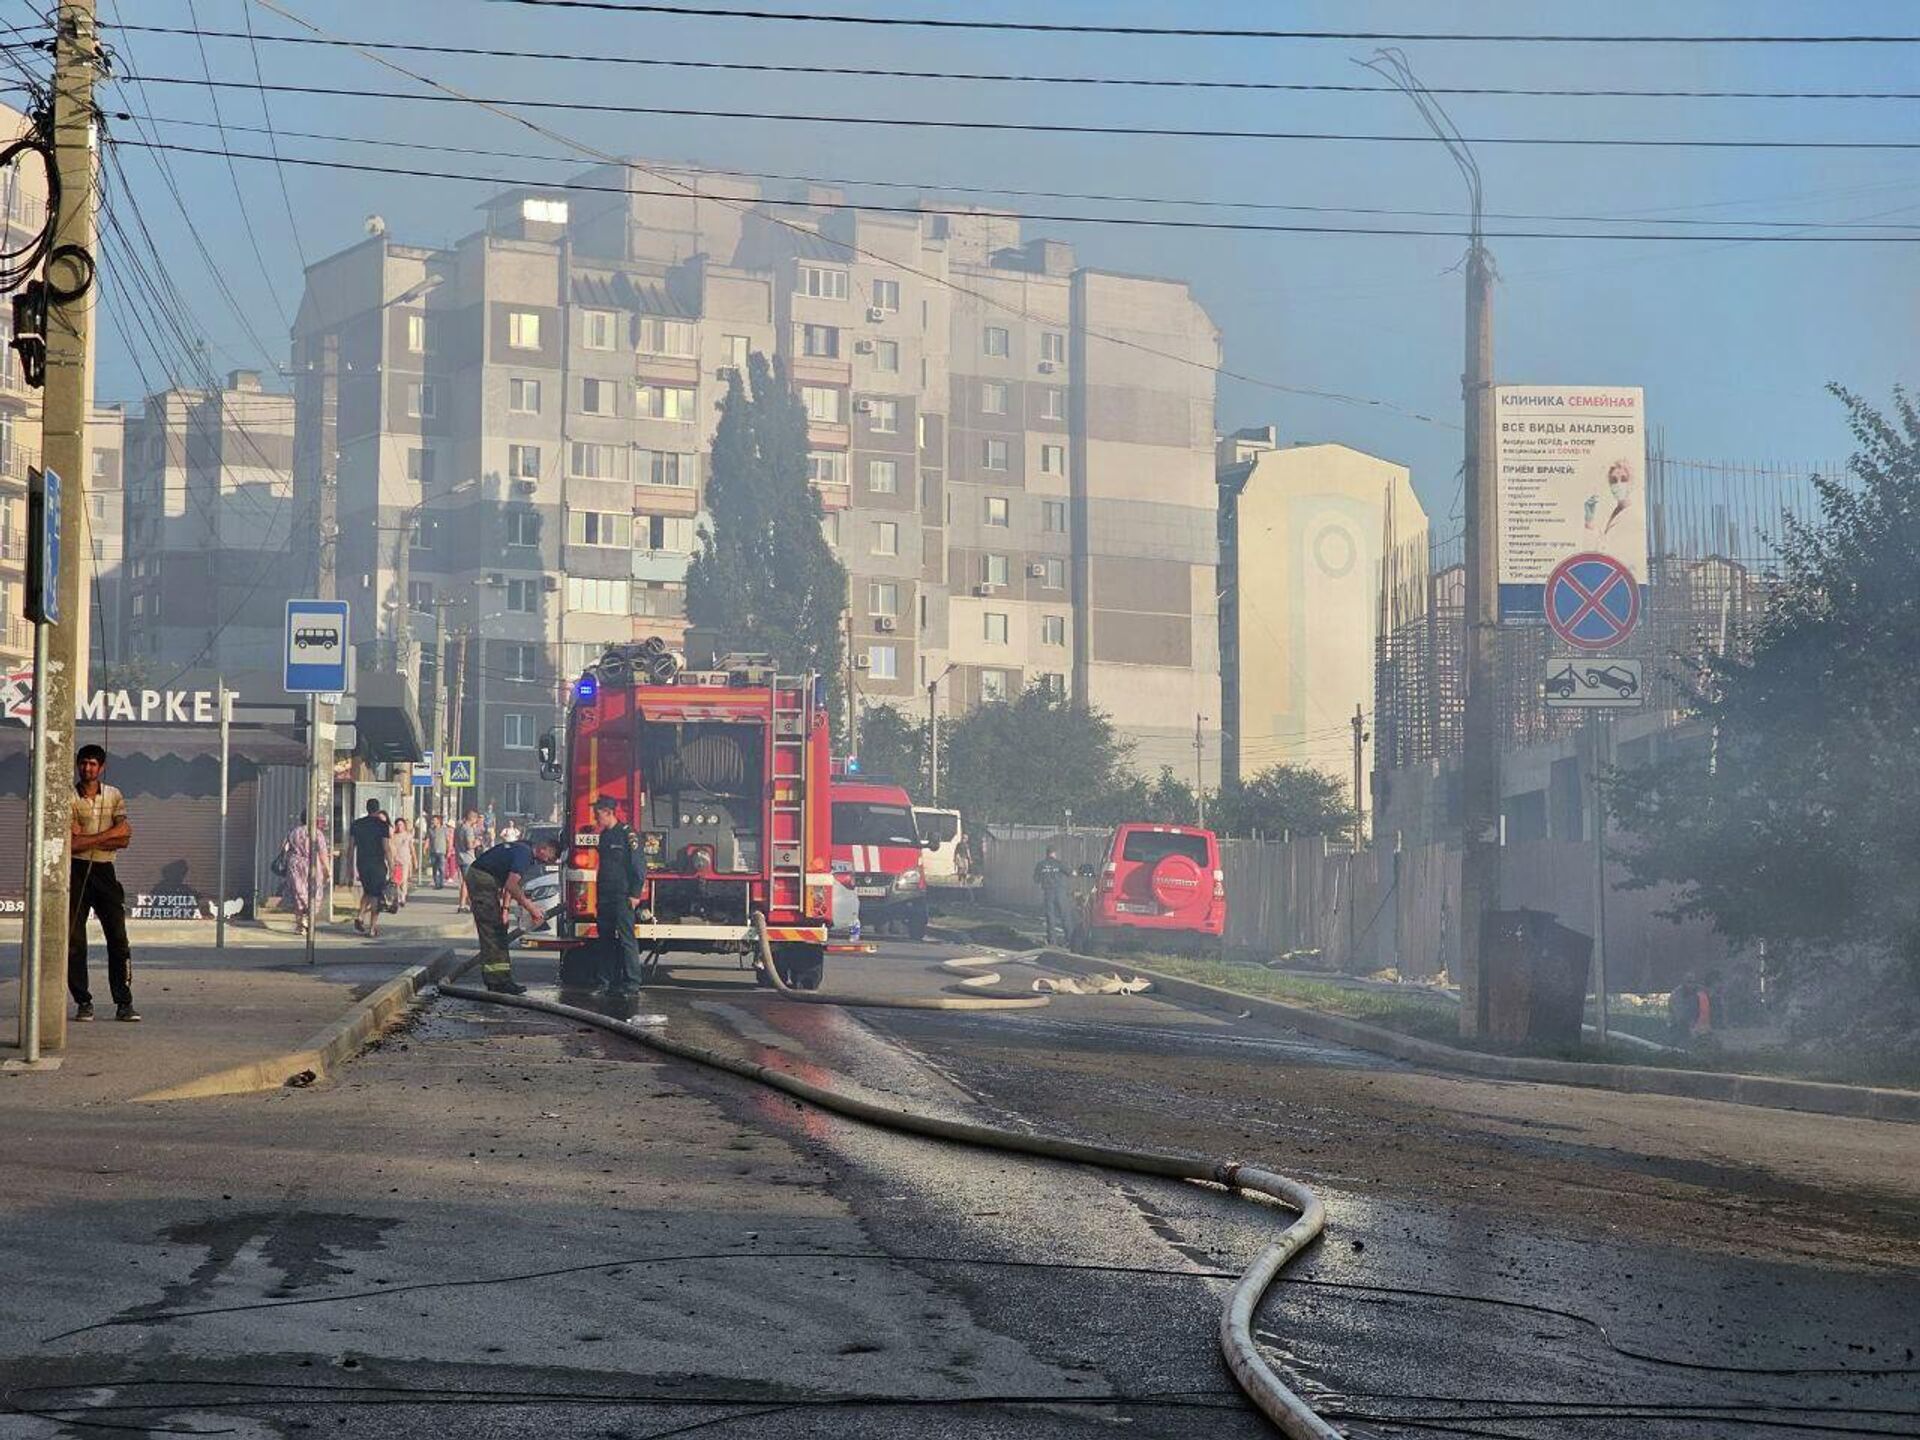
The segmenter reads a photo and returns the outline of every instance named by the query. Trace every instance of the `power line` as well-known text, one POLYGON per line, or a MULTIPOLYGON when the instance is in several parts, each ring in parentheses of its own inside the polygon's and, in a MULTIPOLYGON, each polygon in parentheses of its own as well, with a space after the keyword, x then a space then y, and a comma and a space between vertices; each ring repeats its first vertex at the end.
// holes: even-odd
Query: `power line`
MULTIPOLYGON (((396 41, 352 40, 302 36, 253 34, 247 9, 249 31, 201 30, 190 27, 130 24, 105 27, 139 33, 188 35, 266 43, 486 58, 567 62, 616 66, 713 71, 1040 85, 1306 93, 1398 94, 1392 86, 1379 85, 984 71, 963 71, 762 63, 733 60, 704 60, 396 41)), ((1430 88, 1431 94, 1492 97, 1856 101, 1920 100, 1920 91, 1816 90, 1611 89, 1607 88, 1462 86, 1430 88)))
MULTIPOLYGON (((1150 138, 1431 145, 1439 142, 1430 134, 1201 128, 1142 125, 1098 125, 1055 122, 829 114, 655 106, 584 100, 468 96, 464 94, 427 94, 346 87, 277 84, 153 75, 123 77, 144 85, 212 86, 361 100, 384 100, 436 104, 480 104, 488 106, 682 118, 752 120, 797 124, 1150 138)), ((1847 151, 1920 151, 1920 140, 1821 140, 1719 139, 1683 137, 1493 136, 1460 138, 1464 144, 1540 147, 1847 151)))
POLYGON ((739 19, 856 26, 1146 37, 1304 40, 1465 42, 1470 43, 1662 44, 1848 44, 1920 44, 1920 35, 1882 34, 1624 34, 1592 35, 1527 32, 1410 32, 1178 27, 853 15, 837 13, 769 11, 734 7, 642 2, 638 0, 488 0, 492 3, 556 9, 635 14, 654 14, 706 19, 739 19))
MULTIPOLYGON (((991 217, 1050 223, 1070 223, 1233 232, 1443 238, 1466 238, 1468 230, 1320 224, 1089 215, 994 209, 991 217)), ((581 179, 555 181, 536 177, 483 175, 321 158, 282 155, 276 163, 422 179, 441 179, 508 187, 519 186, 564 191, 682 199, 691 197, 728 204, 726 197, 699 194, 690 187, 664 190, 596 183, 581 179)), ((1915 234, 1693 233, 1505 230, 1485 232, 1488 239, 1772 243, 1911 243, 1915 234)), ((275 163, 274 155, 168 142, 120 139, 119 146, 275 163)), ((970 217, 984 213, 977 210, 921 204, 899 205, 867 203, 852 207, 878 213, 970 217)), ((636 162, 615 160, 606 163, 651 174, 657 171, 636 162)))
MULTIPOLYGON (((684 168, 688 176, 708 175, 842 187, 855 187, 1023 198, 1057 199, 1123 204, 1289 213, 1374 215, 1390 217, 1465 219, 1465 211, 1274 202, 1096 192, 1081 192, 964 185, 937 182, 749 171, 703 165, 684 168)), ((576 158, 560 155, 369 136, 251 126, 230 122, 219 128, 212 122, 179 117, 142 115, 147 124, 233 131, 334 143, 498 159, 578 165, 576 158)), ((1898 227, 1867 221, 1716 220, 1675 217, 1653 211, 1659 218, 1642 218, 1641 214, 1561 214, 1518 212, 1487 212, 1488 218, 1546 223, 1649 224, 1722 228, 1733 224, 1762 229, 1886 229, 1898 227)))
POLYGON ((308 263, 300 226, 295 215, 284 168, 278 165, 278 138, 275 133, 271 109, 264 86, 264 77, 258 45, 255 38, 251 20, 252 7, 244 2, 241 7, 265 129, 269 137, 269 147, 276 156, 276 173, 291 236, 304 273, 308 263))

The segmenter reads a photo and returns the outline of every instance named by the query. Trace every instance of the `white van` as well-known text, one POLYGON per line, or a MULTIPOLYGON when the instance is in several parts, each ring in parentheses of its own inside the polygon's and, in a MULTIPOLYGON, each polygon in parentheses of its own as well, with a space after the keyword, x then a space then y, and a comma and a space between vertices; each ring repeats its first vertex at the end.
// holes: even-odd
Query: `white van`
POLYGON ((963 854, 965 841, 960 812, 956 810, 914 806, 912 815, 922 843, 937 842, 937 847, 923 850, 920 865, 929 888, 958 888, 971 884, 963 854))

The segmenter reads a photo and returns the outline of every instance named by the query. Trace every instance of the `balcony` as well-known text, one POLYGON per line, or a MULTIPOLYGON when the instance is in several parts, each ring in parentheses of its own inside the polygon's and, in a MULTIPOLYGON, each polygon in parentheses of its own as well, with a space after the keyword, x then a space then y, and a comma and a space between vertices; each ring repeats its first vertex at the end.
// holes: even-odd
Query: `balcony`
POLYGON ((851 387, 852 369, 850 362, 844 359, 795 355, 790 360, 793 380, 796 385, 836 386, 843 388, 851 387))
POLYGON ((635 550, 632 555, 632 578, 645 581, 684 582, 693 557, 686 551, 668 551, 635 550))
POLYGON ((849 509, 851 504, 851 485, 846 482, 828 482, 812 481, 812 486, 820 496, 823 508, 829 512, 849 509))

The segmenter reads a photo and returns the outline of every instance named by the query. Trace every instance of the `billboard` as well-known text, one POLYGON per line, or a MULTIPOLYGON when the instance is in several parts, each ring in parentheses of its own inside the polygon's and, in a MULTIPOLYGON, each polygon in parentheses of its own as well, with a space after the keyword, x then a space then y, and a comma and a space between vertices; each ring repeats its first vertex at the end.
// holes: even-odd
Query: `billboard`
POLYGON ((1556 567, 1574 553, 1603 554, 1621 562, 1639 585, 1647 584, 1647 473, 1644 397, 1640 387, 1503 385, 1495 387, 1495 467, 1500 519, 1499 601, 1502 620, 1541 620, 1545 582, 1556 567))

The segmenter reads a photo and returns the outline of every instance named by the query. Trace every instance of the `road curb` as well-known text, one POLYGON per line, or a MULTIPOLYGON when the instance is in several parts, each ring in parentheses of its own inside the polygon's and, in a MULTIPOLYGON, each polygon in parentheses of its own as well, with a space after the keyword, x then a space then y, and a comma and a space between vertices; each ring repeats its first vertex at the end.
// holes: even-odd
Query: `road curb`
MULTIPOLYGON (((1848 1117, 1920 1124, 1920 1091, 1796 1080, 1769 1076, 1483 1054, 1425 1040, 1320 1011, 1168 975, 1138 966, 1126 967, 1153 981, 1160 995, 1232 1014, 1245 1009, 1314 1036, 1436 1069, 1466 1073, 1475 1077, 1598 1088, 1628 1093, 1655 1094, 1848 1117)), ((1109 971, 1113 965, 1055 949, 1045 949, 1039 958, 1079 974, 1109 971)))
POLYGON ((167 1101, 249 1093, 277 1089, 302 1076, 305 1084, 322 1079, 361 1051, 409 1010, 424 989, 444 978, 455 967, 457 951, 443 947, 424 964, 407 968, 362 998, 345 1015, 297 1049, 225 1069, 176 1085, 133 1096, 136 1102, 167 1101))

